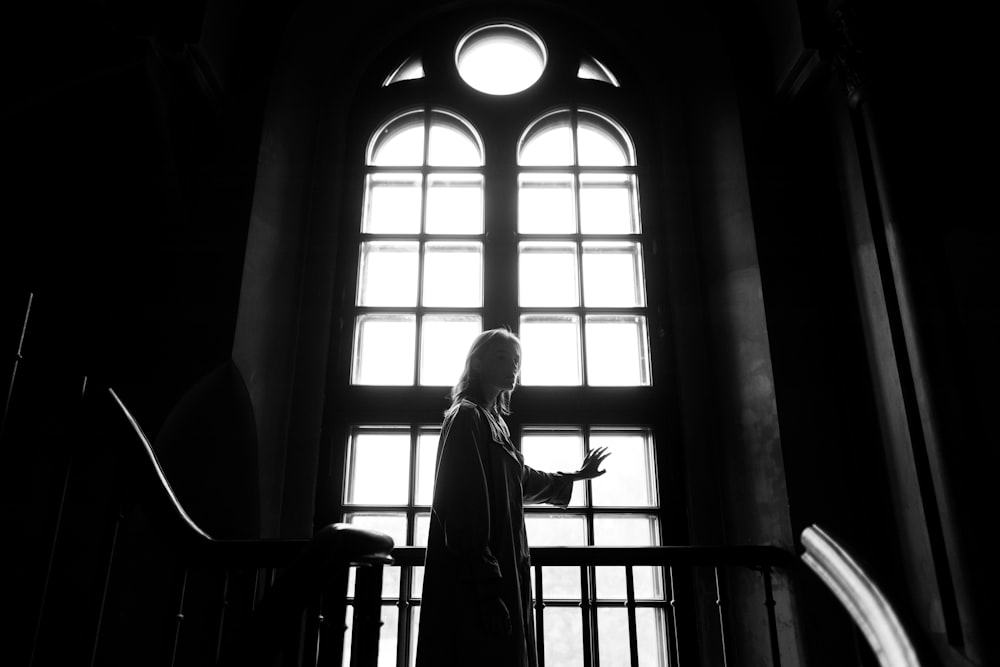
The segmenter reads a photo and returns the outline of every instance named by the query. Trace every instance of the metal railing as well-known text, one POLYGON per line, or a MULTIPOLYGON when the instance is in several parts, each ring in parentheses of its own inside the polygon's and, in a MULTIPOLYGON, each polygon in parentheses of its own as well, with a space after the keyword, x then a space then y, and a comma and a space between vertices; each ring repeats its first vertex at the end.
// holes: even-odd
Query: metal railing
MULTIPOLYGON (((668 546, 660 547, 548 547, 531 549, 535 628, 540 667, 645 665, 723 665, 746 664, 733 659, 734 645, 746 641, 748 626, 754 650, 766 657, 762 663, 778 667, 781 663, 773 583, 776 570, 784 573, 795 564, 791 553, 771 546, 718 547, 668 546), (578 583, 575 597, 554 594, 548 584, 552 574, 566 583, 569 571, 578 583), (747 610, 756 609, 757 618, 746 619, 747 610), (758 597, 748 604, 746 595, 758 597)), ((424 556, 423 547, 396 547, 388 569, 373 568, 372 576, 350 589, 348 601, 358 618, 381 619, 379 637, 368 636, 362 646, 348 642, 344 655, 351 655, 351 665, 394 665, 405 667, 413 664, 420 605, 420 577, 424 556)))

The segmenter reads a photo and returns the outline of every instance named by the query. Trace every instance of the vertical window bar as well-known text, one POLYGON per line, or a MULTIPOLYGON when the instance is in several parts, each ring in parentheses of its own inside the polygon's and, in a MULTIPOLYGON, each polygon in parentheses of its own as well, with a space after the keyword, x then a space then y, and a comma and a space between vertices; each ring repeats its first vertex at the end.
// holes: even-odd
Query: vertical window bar
POLYGON ((626 583, 626 602, 628 622, 629 642, 630 659, 631 667, 638 667, 639 663, 638 652, 635 588, 634 583, 633 566, 628 565, 625 567, 626 583))
POLYGON ((573 188, 575 228, 575 241, 577 248, 577 262, 576 267, 579 290, 577 307, 581 308, 582 315, 579 322, 580 331, 580 344, 581 386, 589 386, 588 377, 586 319, 586 310, 582 310, 584 303, 584 288, 581 207, 581 173, 579 161, 579 140, 578 136, 579 124, 578 108, 572 106, 570 110, 571 126, 571 134, 573 157, 573 188))

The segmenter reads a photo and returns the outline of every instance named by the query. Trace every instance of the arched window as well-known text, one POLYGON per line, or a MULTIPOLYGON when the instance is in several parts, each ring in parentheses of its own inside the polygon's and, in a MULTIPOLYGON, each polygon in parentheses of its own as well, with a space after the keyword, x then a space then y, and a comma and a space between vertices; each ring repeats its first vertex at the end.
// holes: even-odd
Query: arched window
MULTIPOLYGON (((458 378, 470 341, 485 328, 508 325, 522 340, 522 379, 513 397, 512 436, 528 464, 543 470, 575 470, 587 450, 605 446, 612 452, 607 476, 577 485, 570 508, 526 507, 526 523, 531 546, 588 545, 648 546, 679 541, 665 516, 664 475, 657 462, 665 450, 668 391, 658 383, 660 312, 649 291, 650 250, 657 242, 657 221, 645 220, 640 199, 641 155, 633 132, 615 111, 629 107, 629 91, 613 70, 562 35, 558 48, 550 47, 544 30, 500 20, 429 34, 425 46, 403 56, 372 77, 373 86, 357 113, 358 195, 348 210, 342 240, 337 369, 331 374, 329 447, 343 456, 331 456, 317 509, 319 520, 345 520, 389 533, 400 546, 426 544, 437 442, 448 389, 458 378)), ((384 582, 383 638, 396 643, 401 662, 412 658, 409 642, 419 618, 420 569, 388 568, 384 582)), ((649 603, 638 623, 646 625, 644 655, 663 655, 665 583, 655 569, 636 567, 635 594, 649 603)), ((621 572, 596 566, 592 583, 608 607, 598 614, 607 641, 598 650, 612 651, 626 586, 621 572)), ((579 571, 546 573, 543 597, 556 601, 581 597, 579 571)), ((579 637, 579 610, 554 601, 545 613, 554 636, 579 637)), ((545 651, 579 651, 574 639, 546 642, 545 651)))

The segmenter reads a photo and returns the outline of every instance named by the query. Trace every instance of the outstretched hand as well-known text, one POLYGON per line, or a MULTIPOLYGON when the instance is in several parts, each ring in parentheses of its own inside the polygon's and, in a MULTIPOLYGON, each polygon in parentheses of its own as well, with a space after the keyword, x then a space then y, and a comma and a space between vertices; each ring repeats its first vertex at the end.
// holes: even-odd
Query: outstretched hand
POLYGON ((606 447, 600 447, 596 449, 588 452, 579 470, 574 475, 577 480, 582 480, 595 478, 605 474, 606 470, 599 469, 604 461, 610 454, 606 447))

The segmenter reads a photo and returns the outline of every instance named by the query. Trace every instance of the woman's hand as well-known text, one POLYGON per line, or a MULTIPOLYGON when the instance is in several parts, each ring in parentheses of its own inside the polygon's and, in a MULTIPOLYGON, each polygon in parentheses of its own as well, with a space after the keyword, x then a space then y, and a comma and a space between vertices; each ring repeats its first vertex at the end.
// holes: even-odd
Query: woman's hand
POLYGON ((589 452, 586 456, 579 470, 573 474, 576 480, 582 480, 595 478, 605 474, 606 470, 601 470, 600 467, 603 462, 611 453, 607 451, 607 447, 600 447, 589 452))

